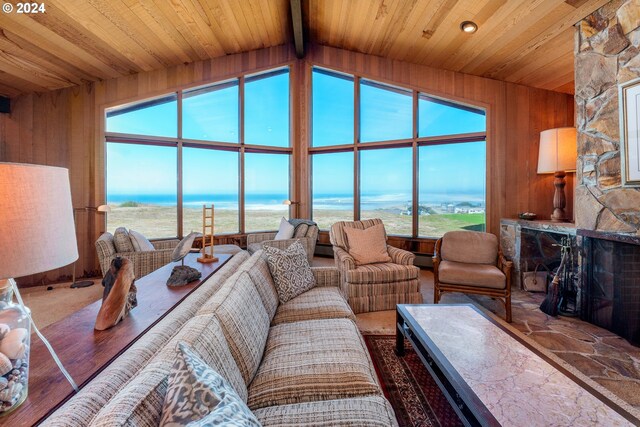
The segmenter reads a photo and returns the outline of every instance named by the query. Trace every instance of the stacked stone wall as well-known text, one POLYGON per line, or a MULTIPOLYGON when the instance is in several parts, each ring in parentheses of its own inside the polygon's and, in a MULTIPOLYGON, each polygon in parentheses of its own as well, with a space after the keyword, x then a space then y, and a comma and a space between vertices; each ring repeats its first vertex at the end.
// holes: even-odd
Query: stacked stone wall
POLYGON ((577 24, 575 47, 576 89, 575 93, 578 135, 578 151, 577 180, 574 211, 578 228, 619 233, 640 234, 640 189, 621 186, 621 169, 618 85, 640 77, 640 0, 613 0, 577 24))

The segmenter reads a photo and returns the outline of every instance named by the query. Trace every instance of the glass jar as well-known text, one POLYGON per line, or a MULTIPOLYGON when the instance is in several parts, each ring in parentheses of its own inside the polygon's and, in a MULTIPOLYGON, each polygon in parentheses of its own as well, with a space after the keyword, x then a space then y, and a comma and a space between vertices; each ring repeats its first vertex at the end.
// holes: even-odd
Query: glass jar
POLYGON ((17 304, 13 302, 13 290, 9 280, 0 280, 0 415, 10 412, 19 406, 26 399, 28 390, 28 375, 30 340, 30 317, 28 311, 17 304))

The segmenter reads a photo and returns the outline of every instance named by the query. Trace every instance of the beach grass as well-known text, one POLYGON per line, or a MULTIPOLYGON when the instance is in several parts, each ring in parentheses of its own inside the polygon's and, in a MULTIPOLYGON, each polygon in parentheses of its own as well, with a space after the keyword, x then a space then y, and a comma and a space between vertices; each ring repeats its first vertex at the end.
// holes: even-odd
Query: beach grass
MULTIPOLYGON (((116 227, 122 226, 137 231, 150 238, 165 238, 177 236, 177 214, 175 206, 138 205, 129 207, 113 206, 111 212, 107 214, 108 230, 113 233, 116 227)), ((419 215, 419 236, 424 237, 439 237, 447 231, 463 229, 472 230, 484 230, 485 218, 483 213, 463 214, 451 214, 419 215)), ((245 227, 247 232, 258 231, 277 231, 280 218, 288 216, 288 207, 279 207, 272 209, 246 210, 245 227)), ((412 217, 408 215, 400 215, 397 210, 376 209, 362 211, 361 218, 381 218, 388 234, 410 236, 412 228, 412 217)), ((215 234, 228 234, 237 233, 239 229, 238 209, 215 209, 215 234)), ((349 221, 353 219, 353 211, 334 209, 314 210, 314 219, 323 230, 328 230, 333 223, 340 221, 349 221)), ((202 208, 189 208, 183 210, 184 225, 183 230, 185 235, 192 231, 202 231, 202 208)))

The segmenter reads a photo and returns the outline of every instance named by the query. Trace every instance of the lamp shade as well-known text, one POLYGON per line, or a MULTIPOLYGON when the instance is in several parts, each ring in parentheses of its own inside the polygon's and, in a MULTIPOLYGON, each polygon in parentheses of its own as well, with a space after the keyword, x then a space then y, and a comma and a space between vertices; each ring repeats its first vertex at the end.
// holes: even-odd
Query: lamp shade
POLYGON ((565 172, 576 170, 577 147, 577 136, 575 127, 565 127, 546 130, 540 133, 540 141, 537 174, 553 173, 561 171, 565 172))
POLYGON ((28 164, 0 163, 0 279, 14 278, 47 271, 70 264, 78 259, 78 255, 68 170, 63 168, 28 164))
POLYGON ((96 209, 98 212, 102 212, 109 213, 111 212, 111 207, 108 205, 101 205, 96 208, 96 209))

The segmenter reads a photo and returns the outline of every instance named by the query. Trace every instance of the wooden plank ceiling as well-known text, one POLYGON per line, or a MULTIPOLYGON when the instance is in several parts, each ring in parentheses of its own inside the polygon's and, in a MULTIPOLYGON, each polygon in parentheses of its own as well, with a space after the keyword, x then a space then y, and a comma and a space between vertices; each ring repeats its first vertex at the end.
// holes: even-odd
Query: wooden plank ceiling
MULTIPOLYGON (((0 13, 0 95, 13 96, 21 93, 46 91, 104 79, 293 42, 289 0, 48 0, 45 14, 0 13)), ((573 93, 573 24, 607 2, 606 0, 302 0, 302 16, 307 41, 400 60, 563 92, 573 93), (460 32, 459 25, 463 20, 473 20, 480 28, 474 35, 460 32)))

